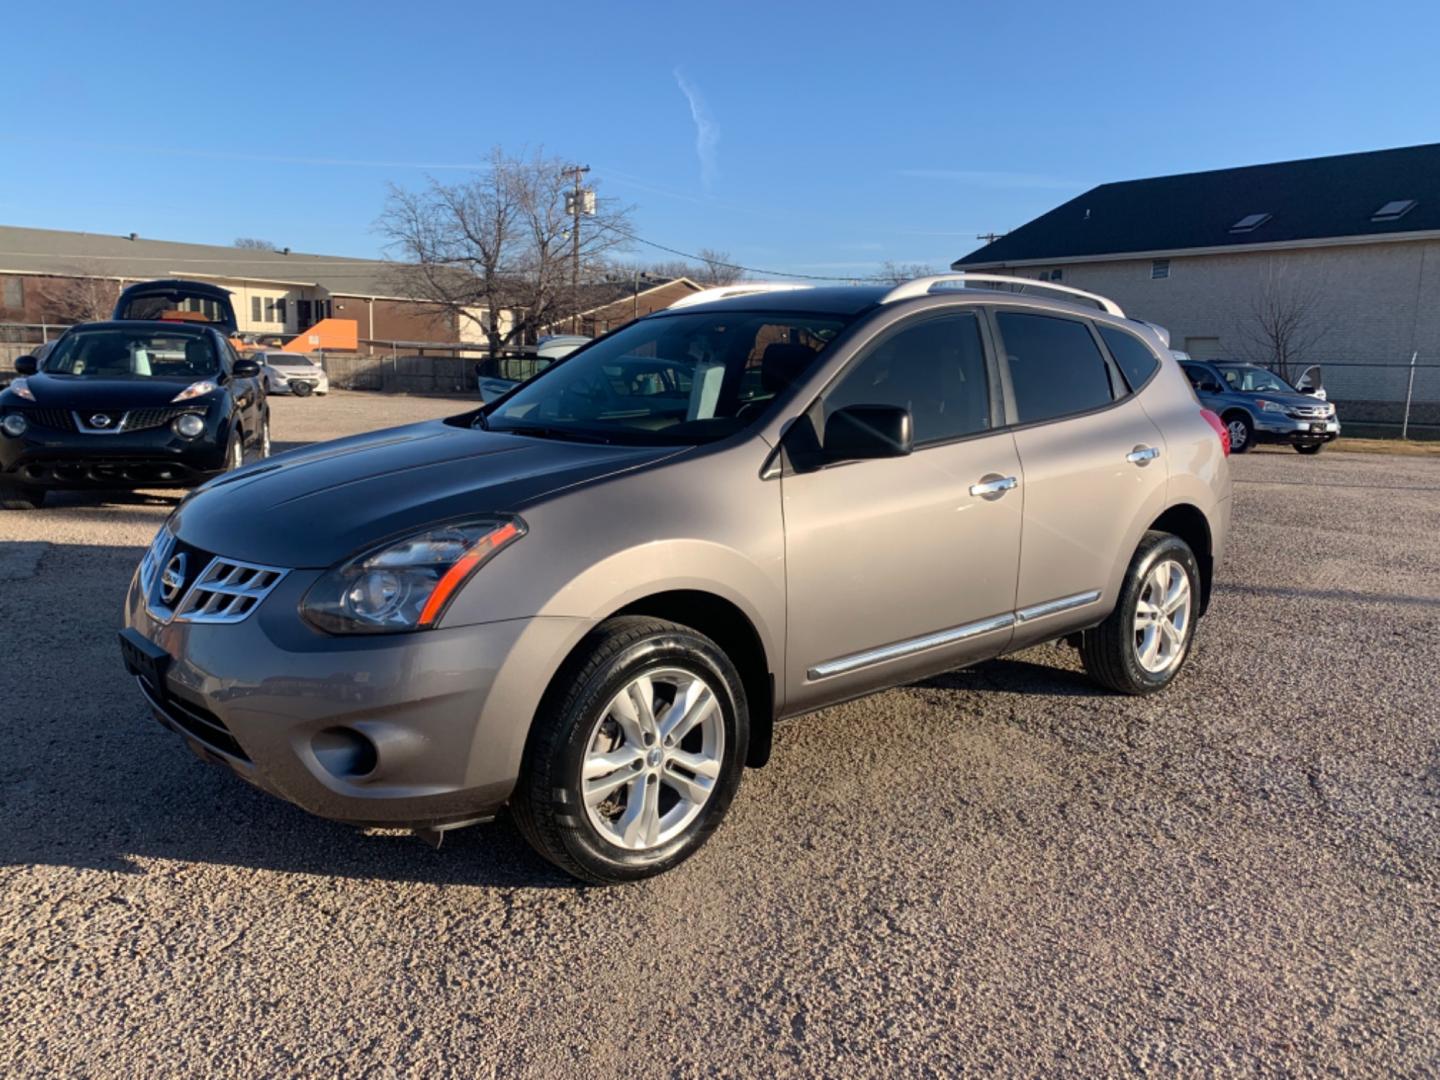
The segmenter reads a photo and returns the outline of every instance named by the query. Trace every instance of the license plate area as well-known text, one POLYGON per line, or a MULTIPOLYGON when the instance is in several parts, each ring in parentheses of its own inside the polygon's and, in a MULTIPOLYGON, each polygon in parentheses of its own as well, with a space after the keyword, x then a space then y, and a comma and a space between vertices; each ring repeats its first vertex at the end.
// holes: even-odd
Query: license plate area
POLYGON ((131 627, 119 632, 118 637, 121 652, 126 668, 133 674, 145 679, 158 692, 163 692, 165 674, 171 659, 165 650, 146 639, 131 627))

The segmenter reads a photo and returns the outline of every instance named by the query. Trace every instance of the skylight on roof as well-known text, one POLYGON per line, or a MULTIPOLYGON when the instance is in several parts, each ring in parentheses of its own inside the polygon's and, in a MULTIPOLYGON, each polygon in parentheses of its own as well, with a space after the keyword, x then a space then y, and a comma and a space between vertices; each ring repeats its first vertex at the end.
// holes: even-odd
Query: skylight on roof
POLYGON ((1371 220, 1377 222, 1395 221, 1402 217, 1417 205, 1417 199, 1401 199, 1388 202, 1378 209, 1372 216, 1371 220))
POLYGON ((1245 233, 1253 231, 1271 219, 1272 215, 1268 213, 1256 213, 1244 216, 1230 227, 1229 232, 1234 233, 1245 233))

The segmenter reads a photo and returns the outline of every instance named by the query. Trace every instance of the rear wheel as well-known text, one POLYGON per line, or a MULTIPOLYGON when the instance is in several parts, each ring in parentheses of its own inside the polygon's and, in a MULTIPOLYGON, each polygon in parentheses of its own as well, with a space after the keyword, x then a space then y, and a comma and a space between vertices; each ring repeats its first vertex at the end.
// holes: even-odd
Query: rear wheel
POLYGON ((231 434, 226 453, 226 471, 233 471, 240 468, 244 465, 244 448, 241 434, 238 427, 231 434))
POLYGON ((1116 608, 1103 623, 1082 633, 1080 648, 1082 662, 1088 674, 1104 687, 1120 693, 1138 695, 1151 693, 1166 687, 1181 670, 1189 654, 1199 608, 1200 578, 1194 554, 1185 542, 1172 534, 1148 531, 1131 561, 1116 608))
POLYGON ((652 876, 679 864, 700 848, 723 819, 739 783, 748 743, 748 711, 741 680, 732 663, 712 640, 687 627, 646 617, 623 617, 607 621, 589 636, 556 678, 535 719, 511 810, 521 831, 540 854, 571 875, 593 883, 613 884, 652 876))
POLYGON ((1248 415, 1243 412, 1234 412, 1226 414, 1223 418, 1230 436, 1231 454, 1241 454, 1247 452, 1252 446, 1254 435, 1254 429, 1253 424, 1248 415))
POLYGON ((260 430, 255 440, 252 450, 253 460, 263 460, 269 457, 271 453, 270 419, 267 411, 262 417, 260 430))
POLYGON ((1295 445, 1295 449, 1299 453, 1307 455, 1315 455, 1320 452, 1324 444, 1320 443, 1315 443, 1311 444, 1299 444, 1295 445))
POLYGON ((42 507, 47 494, 46 489, 4 481, 0 485, 0 509, 11 510, 33 510, 42 507))

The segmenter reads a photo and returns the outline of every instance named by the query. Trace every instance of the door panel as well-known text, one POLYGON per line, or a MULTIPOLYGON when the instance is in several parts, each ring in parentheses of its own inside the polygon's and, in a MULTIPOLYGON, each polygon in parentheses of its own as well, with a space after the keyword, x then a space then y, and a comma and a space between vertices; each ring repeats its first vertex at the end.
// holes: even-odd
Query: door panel
POLYGON ((786 536, 788 614, 787 709, 801 710, 998 654, 1010 642, 1024 493, 1015 441, 1008 431, 922 448, 907 457, 856 462, 785 476, 781 480, 786 536), (1014 477, 1019 486, 987 495, 970 493, 971 486, 987 479, 1014 477), (876 657, 859 655, 890 646, 897 647, 876 657))
POLYGON ((1144 529, 1163 509, 1168 468, 1163 438, 1135 396, 1108 409, 1015 431, 1015 439, 1025 478, 1025 517, 1016 606, 1018 611, 1077 597, 1077 606, 1019 621, 1015 645, 1054 637, 1068 627, 1093 623, 1113 606, 1124 571, 1144 529), (1095 600, 1079 605, 1078 597, 1098 592, 1095 600), (1160 452, 1150 458, 1130 456, 1141 450, 1160 452))

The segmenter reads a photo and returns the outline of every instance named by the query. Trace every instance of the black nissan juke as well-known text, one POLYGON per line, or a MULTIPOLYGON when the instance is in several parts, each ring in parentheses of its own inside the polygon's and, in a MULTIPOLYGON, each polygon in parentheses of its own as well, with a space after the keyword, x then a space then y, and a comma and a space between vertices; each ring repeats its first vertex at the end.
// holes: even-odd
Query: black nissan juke
POLYGON ((269 456, 269 412, 258 363, 240 358, 224 335, 214 326, 164 319, 88 323, 70 327, 41 361, 26 355, 15 362, 17 376, 0 395, 0 508, 25 509, 40 507, 49 489, 124 489, 192 486, 244 463, 248 458, 269 456))

